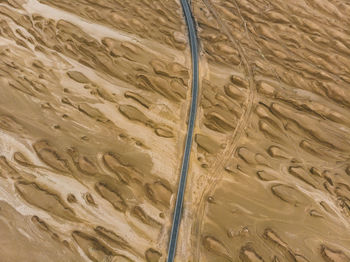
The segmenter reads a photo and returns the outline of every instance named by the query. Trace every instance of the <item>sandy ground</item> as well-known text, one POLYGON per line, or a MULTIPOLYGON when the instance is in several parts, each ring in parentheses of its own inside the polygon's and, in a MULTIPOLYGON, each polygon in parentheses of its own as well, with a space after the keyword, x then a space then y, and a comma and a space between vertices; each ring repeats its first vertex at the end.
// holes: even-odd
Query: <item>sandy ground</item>
POLYGON ((180 6, 177 1, 137 1, 51 1, 9 1, 0 2, 0 142, 1 154, 0 161, 0 262, 35 261, 98 261, 157 261, 166 255, 167 241, 171 223, 171 217, 186 129, 186 115, 189 104, 190 60, 185 27, 180 6))
POLYGON ((307 0, 303 1, 193 0, 192 4, 199 28, 199 34, 202 47, 202 77, 200 115, 197 125, 197 149, 193 157, 191 178, 186 197, 186 208, 178 257, 185 256, 187 261, 327 261, 350 261, 350 185, 350 117, 350 89, 349 66, 350 62, 349 11, 350 6, 344 2, 307 0))
MULTIPOLYGON (((134 261, 165 261, 186 129, 186 119, 190 100, 191 64, 186 28, 178 0, 75 0, 2 0, 0 4, 0 262, 87 261, 99 262, 134 261)), ((309 262, 350 262, 350 6, 346 1, 328 0, 279 1, 256 0, 192 0, 193 13, 197 23, 201 50, 200 73, 201 84, 195 134, 176 261, 309 262)))

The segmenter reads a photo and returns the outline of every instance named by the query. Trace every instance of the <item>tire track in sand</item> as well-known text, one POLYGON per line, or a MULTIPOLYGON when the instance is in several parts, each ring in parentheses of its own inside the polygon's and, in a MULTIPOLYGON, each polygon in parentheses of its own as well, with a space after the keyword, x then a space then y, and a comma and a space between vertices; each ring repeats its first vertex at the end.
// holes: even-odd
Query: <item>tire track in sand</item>
MULTIPOLYGON (((217 21, 220 27, 230 40, 237 48, 243 64, 245 72, 248 78, 248 91, 249 93, 246 102, 247 107, 239 120, 235 129, 227 144, 225 149, 216 159, 208 173, 212 175, 208 184, 203 190, 198 204, 198 208, 196 214, 197 221, 194 226, 195 238, 195 244, 194 261, 200 261, 200 242, 203 225, 203 220, 205 213, 205 200, 210 192, 212 192, 222 177, 224 173, 218 173, 219 169, 231 158, 237 147, 237 145, 242 134, 249 122, 251 116, 255 98, 256 96, 256 87, 252 69, 245 55, 245 52, 239 41, 234 38, 227 28, 225 22, 221 19, 216 10, 209 0, 202 0, 205 5, 217 21)), ((236 1, 234 0, 239 15, 245 24, 244 18, 241 16, 239 8, 236 1)))

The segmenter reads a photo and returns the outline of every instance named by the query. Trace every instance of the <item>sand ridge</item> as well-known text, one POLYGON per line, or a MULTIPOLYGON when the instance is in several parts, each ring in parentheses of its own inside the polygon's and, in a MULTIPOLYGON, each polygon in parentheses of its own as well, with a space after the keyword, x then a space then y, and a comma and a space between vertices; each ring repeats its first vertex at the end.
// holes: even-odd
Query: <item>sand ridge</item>
POLYGON ((348 199, 344 194, 349 182, 348 168, 349 162, 348 89, 348 46, 346 5, 333 1, 268 2, 264 1, 221 1, 199 0, 192 3, 202 45, 202 63, 206 64, 203 75, 201 105, 202 117, 199 121, 197 129, 197 152, 192 163, 193 178, 187 196, 187 210, 184 227, 192 229, 184 231, 179 244, 182 248, 180 254, 186 256, 188 261, 349 261, 349 238, 345 232, 349 225, 348 199), (238 103, 240 111, 226 107, 238 103), (217 143, 222 144, 219 151, 217 143))
MULTIPOLYGON (((191 61, 186 27, 179 0, 139 0, 135 1, 89 0, 2 0, 0 4, 0 233, 0 260, 5 262, 22 261, 111 261, 165 261, 187 127, 187 118, 191 96, 191 61)), ((192 0, 191 4, 197 25, 200 48, 200 90, 196 124, 182 219, 175 261, 230 261, 255 262, 302 261, 347 262, 350 258, 349 218, 350 214, 350 70, 349 4, 345 1, 329 0, 268 1, 263 0, 192 0)))
POLYGON ((24 253, 30 261, 158 261, 166 252, 172 205, 180 162, 177 156, 181 153, 186 127, 185 119, 179 116, 187 112, 190 76, 187 40, 180 7, 176 1, 158 4, 155 12, 150 1, 143 1, 143 11, 148 12, 147 17, 129 18, 134 11, 140 12, 140 6, 129 2, 92 1, 30 1, 3 1, 0 5, 0 86, 0 144, 1 148, 0 175, 1 221, 10 221, 12 216, 15 223, 2 223, 2 245, 0 251, 3 262, 24 260, 24 253), (23 254, 6 247, 18 245, 23 249, 23 254), (146 28, 153 28, 147 35, 140 32, 146 28), (44 240, 46 245, 38 251, 44 240))

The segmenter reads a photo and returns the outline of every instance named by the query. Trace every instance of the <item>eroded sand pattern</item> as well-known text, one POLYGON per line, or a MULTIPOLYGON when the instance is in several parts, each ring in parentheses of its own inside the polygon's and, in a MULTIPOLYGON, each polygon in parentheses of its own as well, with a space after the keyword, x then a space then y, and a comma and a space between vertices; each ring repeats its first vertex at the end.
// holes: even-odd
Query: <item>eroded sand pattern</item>
MULTIPOLYGON (((179 0, 1 0, 0 8, 0 262, 92 261, 96 262, 143 261, 154 262, 166 260, 168 244, 187 127, 187 118, 191 96, 191 59, 185 22, 179 0)), ((347 1, 329 0, 268 1, 264 0, 192 0, 193 15, 197 23, 200 48, 200 92, 196 125, 182 219, 175 261, 310 262, 350 262, 350 5, 347 1)))
POLYGON ((185 115, 188 105, 190 71, 186 33, 180 5, 177 1, 117 1, 38 1, 34 0, 22 1, 1 1, 0 8, 1 27, 0 32, 0 146, 1 150, 0 167, 0 233, 0 253, 2 262, 28 261, 157 261, 166 255, 167 240, 171 219, 173 195, 176 189, 186 125, 185 115), (136 13, 132 19, 130 13, 136 13))
POLYGON ((199 29, 199 35, 203 50, 202 57, 202 94, 200 108, 201 116, 198 122, 197 152, 192 163, 193 176, 189 184, 193 191, 187 190, 187 213, 185 218, 179 252, 190 261, 299 261, 343 261, 350 261, 350 197, 350 147, 349 110, 350 100, 349 55, 350 51, 349 16, 350 5, 344 1, 327 1, 307 0, 303 1, 197 0, 192 2, 199 29))

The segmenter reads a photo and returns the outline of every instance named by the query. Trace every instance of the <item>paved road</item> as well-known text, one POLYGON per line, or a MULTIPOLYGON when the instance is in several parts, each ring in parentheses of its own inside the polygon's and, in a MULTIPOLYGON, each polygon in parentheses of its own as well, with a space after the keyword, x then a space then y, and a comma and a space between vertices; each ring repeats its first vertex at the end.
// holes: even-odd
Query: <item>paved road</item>
POLYGON ((179 228, 181 220, 182 209, 187 175, 188 171, 190 155, 193 137, 193 131, 195 122, 197 106, 198 88, 198 80, 199 76, 198 71, 198 47, 196 30, 194 20, 188 0, 181 0, 181 3, 185 18, 188 30, 192 59, 192 69, 193 73, 192 88, 192 98, 189 117, 188 127, 186 141, 181 170, 180 179, 177 196, 173 219, 172 229, 170 237, 167 262, 173 262, 175 257, 177 240, 179 228))

